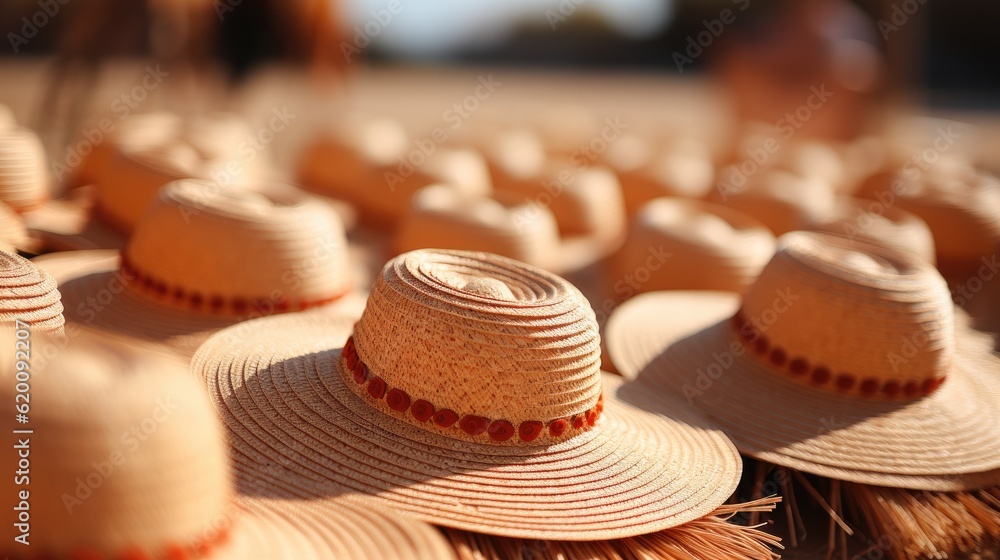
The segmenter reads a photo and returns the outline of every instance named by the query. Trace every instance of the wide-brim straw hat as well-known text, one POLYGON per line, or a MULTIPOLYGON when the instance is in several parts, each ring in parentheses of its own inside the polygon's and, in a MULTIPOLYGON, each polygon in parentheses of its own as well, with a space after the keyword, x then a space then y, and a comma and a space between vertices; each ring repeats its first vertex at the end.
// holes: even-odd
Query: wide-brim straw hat
POLYGON ((775 239, 769 229, 755 219, 727 207, 696 200, 663 197, 649 201, 633 219, 625 244, 611 257, 605 270, 606 288, 610 297, 618 302, 642 292, 678 289, 717 290, 741 292, 750 286, 774 253, 775 239))
POLYGON ((837 209, 828 221, 815 225, 812 229, 836 234, 892 249, 911 253, 932 264, 936 262, 933 234, 925 221, 911 213, 894 206, 886 206, 877 201, 867 200, 848 197, 843 197, 838 200, 837 209))
POLYGON ((28 323, 32 329, 39 332, 62 333, 64 324, 63 309, 57 289, 57 283, 49 274, 32 262, 18 255, 0 251, 0 324, 13 325, 19 322, 28 323))
POLYGON ((292 190, 276 190, 267 196, 246 190, 214 191, 209 184, 197 181, 181 181, 164 188, 123 251, 74 251, 44 255, 34 261, 58 281, 68 322, 93 326, 112 334, 151 341, 189 357, 212 332, 236 322, 273 313, 305 311, 335 312, 359 316, 365 297, 352 291, 357 272, 352 265, 344 232, 335 213, 328 206, 292 190))
POLYGON ((727 432, 743 453, 771 463, 835 479, 872 485, 936 491, 961 491, 996 485, 1000 480, 1000 363, 984 340, 955 315, 946 284, 930 264, 914 256, 822 233, 796 232, 780 238, 778 251, 746 296, 713 292, 661 292, 641 295, 618 307, 607 325, 607 345, 614 363, 625 375, 638 379, 632 394, 655 410, 656 395, 679 395, 704 412, 727 432))
POLYGON ((438 525, 501 536, 566 540, 597 540, 651 533, 706 516, 729 498, 740 475, 740 459, 730 442, 680 405, 667 418, 622 404, 616 396, 621 379, 599 372, 600 344, 593 312, 577 290, 554 274, 495 255, 441 250, 411 252, 389 261, 373 289, 365 311, 350 337, 350 319, 330 316, 270 317, 247 322, 216 334, 203 345, 192 362, 193 371, 204 380, 228 431, 232 453, 248 472, 272 473, 280 465, 284 483, 301 495, 324 495, 346 489, 377 496, 382 502, 438 525))
MULTIPOLYGON (((273 558, 295 559, 362 558, 438 559, 452 557, 446 542, 431 526, 358 499, 336 497, 304 502, 279 496, 251 499, 235 497, 219 421, 202 389, 177 361, 138 352, 83 330, 70 339, 30 336, 34 357, 30 377, 32 403, 27 424, 16 423, 13 414, 3 421, 5 430, 18 432, 22 447, 6 446, 3 456, 16 464, 22 450, 28 449, 30 481, 9 477, 3 484, 5 505, 15 509, 25 490, 30 490, 30 508, 22 515, 30 530, 20 531, 13 523, 5 524, 3 552, 10 557, 99 558, 211 558, 226 559, 273 558), (21 532, 29 532, 29 547, 13 541, 21 532)), ((4 387, 0 393, 14 402, 21 373, 15 369, 14 345, 2 351, 4 387)))

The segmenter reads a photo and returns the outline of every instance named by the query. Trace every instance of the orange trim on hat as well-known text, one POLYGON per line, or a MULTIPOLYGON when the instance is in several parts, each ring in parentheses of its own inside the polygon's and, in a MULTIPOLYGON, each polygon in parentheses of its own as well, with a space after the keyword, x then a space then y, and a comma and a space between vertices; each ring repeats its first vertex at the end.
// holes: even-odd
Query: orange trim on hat
POLYGON ((844 393, 855 393, 867 397, 890 399, 908 399, 929 395, 938 389, 944 381, 945 377, 928 377, 921 381, 913 380, 889 380, 882 382, 875 378, 864 378, 848 371, 835 374, 823 364, 812 364, 806 356, 793 356, 784 348, 774 344, 746 318, 741 308, 733 317, 731 321, 745 347, 767 364, 770 369, 780 369, 794 379, 803 381, 817 387, 844 393))
POLYGON ((486 433, 493 442, 506 442, 516 434, 521 442, 531 442, 538 438, 547 427, 549 438, 560 438, 571 428, 577 433, 587 430, 595 425, 604 408, 604 396, 602 391, 596 405, 588 411, 566 418, 559 418, 548 421, 534 420, 522 421, 516 429, 510 421, 503 419, 492 419, 470 414, 461 415, 448 408, 437 409, 431 402, 421 399, 412 402, 409 394, 397 388, 390 388, 383 379, 373 374, 358 356, 352 334, 346 342, 341 355, 341 361, 358 385, 366 385, 365 394, 373 399, 384 400, 389 408, 401 413, 409 412, 420 422, 432 421, 439 428, 456 427, 469 436, 475 437, 486 433))

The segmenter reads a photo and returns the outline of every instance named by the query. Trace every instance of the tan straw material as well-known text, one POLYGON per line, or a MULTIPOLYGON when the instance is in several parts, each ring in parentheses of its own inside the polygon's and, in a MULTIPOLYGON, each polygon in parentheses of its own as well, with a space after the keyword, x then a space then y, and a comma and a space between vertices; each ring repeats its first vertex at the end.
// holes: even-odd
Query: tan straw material
POLYGON ((624 199, 629 216, 634 216, 645 204, 654 199, 664 197, 702 198, 709 193, 715 173, 711 154, 703 143, 689 139, 673 141, 662 147, 655 146, 645 139, 635 135, 624 135, 609 146, 604 160, 619 176, 623 189, 624 199))
POLYGON ((364 300, 350 293, 352 281, 346 238, 335 213, 322 203, 294 190, 277 190, 268 196, 246 190, 214 191, 211 184, 192 180, 178 182, 164 188, 119 258, 113 251, 82 251, 45 255, 36 261, 56 278, 60 285, 69 322, 89 324, 106 331, 154 341, 188 356, 214 331, 239 321, 268 314, 317 308, 322 313, 335 310, 358 316, 364 300))
POLYGON ((41 205, 50 195, 50 182, 47 165, 47 157, 41 141, 37 135, 29 129, 17 126, 8 128, 0 127, 0 200, 18 212, 22 212, 41 205))
POLYGON ((1000 482, 1000 375, 1000 362, 955 314, 944 279, 927 263, 910 255, 825 234, 798 232, 780 238, 778 251, 741 303, 737 295, 687 292, 645 294, 624 304, 610 317, 607 346, 618 369, 638 382, 624 391, 655 409, 655 394, 681 395, 720 424, 744 453, 768 462, 844 481, 921 490, 960 491, 992 486, 1000 482))
POLYGON ((17 255, 0 251, 0 322, 4 325, 13 325, 18 321, 28 322, 38 332, 62 333, 64 324, 63 310, 56 282, 49 274, 32 262, 17 255))
POLYGON ((748 215, 762 222, 776 235, 781 235, 790 231, 810 228, 817 224, 827 221, 836 208, 833 188, 826 182, 814 177, 808 177, 777 169, 764 169, 748 177, 745 185, 726 185, 711 192, 711 202, 722 204, 748 215))
POLYGON ((933 235, 925 222, 914 214, 893 206, 887 207, 876 201, 844 197, 838 203, 838 209, 828 222, 816 225, 813 229, 841 235, 868 243, 882 246, 899 251, 909 252, 932 264, 936 261, 933 235))
POLYGON ((717 290, 742 292, 751 285, 774 252, 775 237, 763 224, 748 216, 726 207, 701 201, 665 197, 653 200, 641 209, 632 222, 626 242, 618 252, 610 258, 606 270, 608 287, 614 299, 621 301, 637 293, 675 289, 717 290))
POLYGON ((414 251, 389 261, 372 291, 365 312, 350 339, 343 317, 267 317, 222 331, 205 343, 193 360, 193 370, 204 379, 228 430, 230 444, 244 469, 283 480, 301 494, 321 496, 345 488, 378 496, 382 501, 435 524, 501 536, 570 540, 597 540, 643 534, 669 528, 710 514, 730 496, 741 471, 737 452, 726 439, 678 406, 669 419, 621 404, 616 396, 620 381, 599 371, 599 338, 593 312, 577 290, 557 276, 499 256, 451 251, 414 251))
POLYGON ((30 239, 25 225, 21 217, 11 207, 0 201, 0 251, 5 251, 9 253, 14 253, 18 250, 29 250, 34 249, 36 244, 34 240, 30 239))
MULTIPOLYGON (((5 431, 32 430, 12 436, 22 446, 4 445, 3 459, 13 465, 27 456, 27 481, 4 476, 4 505, 10 511, 23 499, 19 492, 27 492, 28 547, 13 539, 23 532, 12 523, 4 524, 2 551, 12 558, 214 558, 219 559, 278 558, 289 559, 368 558, 431 559, 451 557, 446 544, 428 525, 342 498, 303 502, 281 499, 261 499, 233 504, 232 486, 219 423, 204 393, 179 363, 141 354, 81 331, 69 342, 45 338, 40 333, 31 338, 36 355, 55 356, 52 360, 33 359, 30 380, 31 405, 28 424, 16 423, 13 413, 0 422, 5 431)), ((1 396, 14 403, 16 391, 13 345, 3 351, 1 396)))

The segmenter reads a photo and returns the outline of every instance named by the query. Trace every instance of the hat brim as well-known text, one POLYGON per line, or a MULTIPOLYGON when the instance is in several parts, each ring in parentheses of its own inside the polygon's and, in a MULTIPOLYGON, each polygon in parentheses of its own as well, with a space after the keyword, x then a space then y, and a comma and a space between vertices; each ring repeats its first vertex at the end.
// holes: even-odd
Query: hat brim
POLYGON ((329 558, 423 560, 454 559, 454 552, 438 531, 429 525, 400 514, 390 513, 369 502, 344 496, 314 501, 270 498, 238 498, 235 510, 234 530, 226 549, 219 551, 218 557, 235 559, 264 558, 279 560, 324 560, 329 558))
POLYGON ((960 491, 1000 484, 1000 363, 961 321, 957 321, 957 362, 943 385, 929 396, 911 401, 888 401, 853 397, 814 388, 775 373, 748 352, 739 352, 737 333, 729 321, 741 304, 737 294, 680 291, 644 294, 631 299, 616 310, 607 325, 607 343, 612 360, 625 376, 636 379, 628 392, 631 401, 651 410, 663 409, 657 398, 666 394, 685 398, 723 428, 743 453, 768 462, 827 477, 866 484, 936 491, 960 491))
MULTIPOLYGON (((35 258, 34 262, 56 280, 62 300, 66 322, 99 330, 117 338, 132 342, 146 342, 179 356, 190 358, 203 341, 219 330, 260 314, 252 311, 245 316, 216 315, 188 310, 155 300, 128 286, 129 281, 119 274, 119 252, 112 250, 96 250, 55 253, 35 258)), ((362 313, 366 299, 363 293, 349 292, 331 303, 299 313, 335 314, 357 319, 362 313)))
POLYGON ((120 249, 125 245, 127 237, 119 231, 91 215, 91 204, 86 193, 75 193, 72 197, 49 201, 42 206, 25 214, 24 219, 29 232, 46 250, 63 251, 109 249, 120 249))
POLYGON ((338 371, 341 347, 352 329, 343 319, 315 316, 262 318, 219 333, 204 344, 193 360, 192 369, 204 379, 223 420, 244 478, 275 478, 305 496, 321 496, 347 489, 377 496, 392 507, 439 525, 501 536, 561 540, 602 540, 651 533, 708 515, 731 496, 742 472, 738 452, 723 434, 680 406, 668 418, 623 404, 615 397, 621 379, 605 374, 605 411, 594 428, 551 446, 500 446, 467 442, 431 432, 370 407, 345 385, 338 371))

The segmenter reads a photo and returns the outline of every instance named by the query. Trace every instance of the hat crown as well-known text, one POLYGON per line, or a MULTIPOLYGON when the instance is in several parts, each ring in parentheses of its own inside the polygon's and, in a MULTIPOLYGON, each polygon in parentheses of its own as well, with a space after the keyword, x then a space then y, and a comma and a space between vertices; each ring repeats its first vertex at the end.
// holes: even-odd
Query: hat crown
POLYGON ((947 375, 954 358, 954 315, 947 284, 931 266, 914 256, 824 233, 794 232, 781 237, 778 250, 747 294, 737 321, 740 332, 759 355, 773 366, 788 370, 792 377, 824 387, 868 396, 913 397, 930 391, 947 375))
POLYGON ((18 255, 0 251, 0 323, 13 324, 18 320, 29 324, 33 330, 62 333, 64 324, 63 307, 56 281, 47 273, 32 262, 18 255))
POLYGON ((425 428, 484 443, 535 441, 537 431, 514 438, 511 430, 543 430, 556 421, 555 435, 576 431, 594 424, 597 415, 586 416, 596 408, 601 394, 600 341, 594 313, 580 291, 558 276, 496 255, 455 251, 421 250, 404 254, 388 262, 372 291, 351 343, 367 378, 351 380, 342 362, 342 375, 355 392, 375 406, 425 428), (416 407, 420 400, 436 413, 432 418, 416 407), (401 399, 410 407, 397 407, 401 399))
MULTIPOLYGON (((141 552, 141 557, 164 558, 168 550, 192 552, 220 538, 228 524, 227 506, 231 491, 226 455, 214 411, 200 387, 178 364, 135 353, 81 332, 64 349, 65 343, 36 334, 32 339, 34 354, 57 357, 47 362, 36 359, 32 363, 30 424, 15 424, 13 414, 3 420, 5 431, 29 428, 35 433, 18 436, 30 452, 30 486, 20 486, 13 477, 4 477, 2 488, 8 504, 26 488, 30 490, 31 546, 46 557, 63 558, 92 557, 118 558, 141 552)), ((14 402, 14 357, 3 351, 3 396, 14 402)), ((8 445, 2 453, 4 460, 16 466, 18 450, 8 445)))
POLYGON ((276 187, 265 193, 237 189, 219 190, 217 185, 205 181, 183 180, 167 185, 144 217, 123 252, 123 267, 130 286, 172 305, 220 314, 266 313, 304 308, 334 299, 348 290, 347 244, 343 227, 335 213, 318 201, 307 197, 290 188, 283 190, 276 187))

